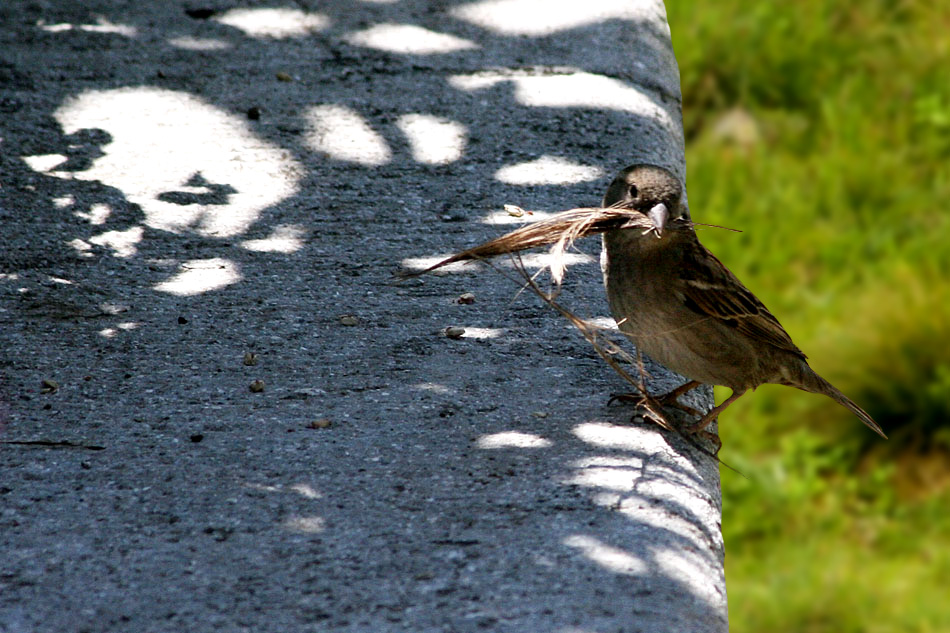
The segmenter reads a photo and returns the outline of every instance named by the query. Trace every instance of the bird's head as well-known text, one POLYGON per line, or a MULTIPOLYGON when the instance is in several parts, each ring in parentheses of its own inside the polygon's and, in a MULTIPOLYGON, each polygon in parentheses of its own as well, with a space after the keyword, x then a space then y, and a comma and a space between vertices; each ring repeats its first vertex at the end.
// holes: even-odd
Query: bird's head
POLYGON ((678 178, 666 169, 654 165, 640 164, 625 168, 610 184, 603 200, 603 207, 630 209, 641 212, 653 222, 657 236, 661 236, 665 230, 678 224, 680 220, 689 220, 688 210, 682 199, 683 188, 678 178))

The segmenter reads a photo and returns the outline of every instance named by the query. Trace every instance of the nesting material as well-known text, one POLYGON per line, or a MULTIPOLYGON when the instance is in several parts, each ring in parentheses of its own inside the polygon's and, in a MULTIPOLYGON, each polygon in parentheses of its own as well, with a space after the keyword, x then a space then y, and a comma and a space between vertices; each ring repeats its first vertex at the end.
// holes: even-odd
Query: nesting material
POLYGON ((591 207, 572 209, 555 214, 543 220, 529 224, 490 241, 456 254, 416 274, 423 274, 460 261, 485 259, 506 254, 513 254, 529 249, 551 245, 551 261, 550 268, 553 281, 558 285, 562 281, 565 270, 564 254, 577 239, 615 229, 639 229, 645 232, 653 231, 655 227, 651 220, 640 212, 627 209, 591 207))

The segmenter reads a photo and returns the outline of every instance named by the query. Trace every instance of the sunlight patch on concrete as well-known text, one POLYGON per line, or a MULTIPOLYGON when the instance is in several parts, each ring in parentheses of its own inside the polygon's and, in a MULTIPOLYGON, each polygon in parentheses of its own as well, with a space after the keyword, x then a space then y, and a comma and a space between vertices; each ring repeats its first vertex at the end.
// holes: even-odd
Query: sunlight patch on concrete
POLYGON ((260 252, 271 252, 292 253, 298 251, 304 244, 305 231, 301 225, 276 225, 270 235, 266 238, 247 240, 241 243, 242 247, 248 250, 260 252))
POLYGON ((171 278, 154 286, 155 290, 179 296, 192 296, 223 288, 240 281, 241 277, 237 264, 221 257, 203 260, 192 260, 182 264, 178 273, 171 278))
POLYGON ((424 382, 422 383, 418 383, 412 386, 415 389, 422 391, 426 391, 439 394, 448 394, 456 392, 455 388, 450 388, 443 384, 428 382, 424 382))
POLYGON ((467 129, 463 124, 440 117, 422 114, 408 114, 400 117, 396 125, 408 139, 413 157, 417 162, 434 165, 447 164, 460 159, 465 149, 467 129))
POLYGON ((95 225, 101 225, 105 223, 112 212, 111 206, 103 203, 91 204, 88 211, 76 211, 74 214, 75 216, 85 220, 90 224, 95 225))
POLYGON ((415 25, 403 24, 378 24, 365 30, 350 34, 343 38, 352 44, 394 53, 424 55, 449 53, 479 48, 474 42, 448 34, 435 32, 415 25))
POLYGON ((511 0, 484 0, 459 6, 451 10, 452 15, 491 31, 504 35, 547 36, 564 30, 582 27, 613 19, 650 20, 666 26, 662 4, 657 8, 657 3, 635 2, 628 0, 511 0))
POLYGON ((641 471, 643 467, 643 459, 639 457, 619 457, 597 456, 577 460, 571 465, 575 470, 574 474, 564 482, 569 484, 598 489, 604 491, 629 492, 633 490, 637 477, 641 475, 641 471))
POLYGON ((384 138, 371 127, 357 111, 344 106, 328 104, 313 107, 303 114, 309 125, 305 141, 311 149, 325 153, 334 159, 349 162, 353 162, 367 166, 378 166, 388 163, 391 159, 391 152, 384 138))
POLYGON ((652 555, 655 566, 665 577, 677 579, 682 584, 685 591, 710 605, 718 605, 721 601, 721 596, 717 591, 715 585, 709 581, 710 563, 702 554, 706 545, 696 533, 696 526, 691 526, 687 536, 696 543, 692 547, 678 548, 667 548, 651 547, 652 555))
POLYGON ((79 238, 76 238, 66 243, 71 247, 72 247, 77 255, 81 257, 88 258, 93 256, 92 249, 92 245, 88 242, 79 238))
POLYGON ((51 201, 55 208, 60 209, 66 208, 73 205, 75 202, 75 198, 71 193, 66 195, 57 197, 51 199, 51 201))
POLYGON ((645 429, 631 426, 622 426, 606 423, 587 422, 577 425, 573 430, 574 435, 586 443, 603 448, 630 450, 642 453, 645 450, 650 450, 652 446, 656 444, 656 451, 661 447, 662 437, 659 433, 649 432, 645 429))
POLYGON ((578 164, 563 158, 545 155, 533 161, 506 166, 496 171, 495 178, 501 182, 508 184, 525 186, 544 185, 560 185, 573 184, 595 180, 601 177, 604 172, 600 168, 578 164))
POLYGON ((123 331, 128 331, 139 328, 141 324, 137 322, 124 322, 119 324, 115 327, 110 327, 102 329, 97 333, 104 338, 113 338, 123 331))
POLYGON ((586 468, 580 470, 565 481, 569 484, 591 488, 621 492, 629 492, 633 490, 638 473, 622 468, 586 468))
POLYGON ((228 237, 243 233, 257 220, 261 211, 296 193, 302 168, 286 151, 256 136, 242 119, 186 93, 143 87, 87 92, 69 100, 54 113, 67 135, 82 130, 102 130, 108 140, 97 149, 102 151, 85 171, 52 171, 58 177, 101 182, 120 189, 129 202, 142 206, 146 226, 175 233, 194 231, 205 236, 228 237))
POLYGON ((127 25, 113 23, 100 16, 95 24, 74 24, 68 23, 46 24, 41 20, 36 24, 41 30, 52 33, 57 33, 66 32, 72 30, 78 30, 87 32, 109 34, 115 34, 130 38, 136 36, 138 31, 135 27, 127 25))
POLYGON ((464 332, 460 338, 479 339, 490 339, 497 338, 503 334, 505 330, 497 328, 488 328, 464 326, 464 332))
POLYGON ((139 226, 135 226, 123 231, 118 230, 105 232, 101 234, 89 238, 89 243, 96 245, 103 246, 111 249, 115 257, 124 258, 128 258, 134 256, 137 252, 137 244, 143 239, 144 231, 143 227, 139 226))
POLYGON ((225 41, 217 39, 207 38, 199 38, 188 36, 171 38, 167 40, 171 46, 185 50, 202 51, 216 51, 229 49, 233 46, 225 41))
POLYGON ((308 484, 302 483, 294 484, 288 486, 290 490, 297 493, 305 498, 312 499, 316 499, 324 497, 321 493, 308 484))
POLYGON ((647 572, 647 564, 640 558, 624 550, 602 542, 594 537, 586 535, 571 535, 562 542, 567 546, 580 551, 584 556, 604 569, 617 574, 628 575, 638 575, 647 572))
POLYGON ((506 431, 480 436, 476 442, 476 447, 483 449, 524 448, 546 448, 552 445, 551 441, 537 435, 515 431, 506 431))
POLYGON ((244 486, 250 489, 257 490, 265 492, 283 492, 283 488, 281 486, 264 484, 252 483, 245 483, 244 486))
POLYGON ((20 158, 34 171, 40 173, 46 173, 56 170, 54 169, 67 161, 67 156, 59 154, 47 154, 41 155, 24 156, 20 158))
POLYGON ((323 30, 329 26, 330 21, 327 16, 317 13, 308 13, 297 9, 283 8, 241 8, 231 10, 219 16, 212 18, 218 22, 239 29, 247 35, 256 38, 274 38, 278 39, 305 36, 313 32, 323 30))
POLYGON ((316 516, 302 516, 300 517, 292 517, 287 519, 283 522, 283 526, 290 531, 300 533, 313 534, 325 531, 325 521, 322 517, 316 516))
POLYGON ((513 84, 515 99, 523 105, 535 107, 548 107, 604 109, 631 113, 654 119, 673 130, 675 126, 668 113, 645 92, 634 86, 610 77, 584 72, 567 72, 559 74, 532 74, 509 71, 487 71, 468 75, 456 75, 449 78, 450 85, 458 89, 470 92, 495 86, 507 82, 513 84))

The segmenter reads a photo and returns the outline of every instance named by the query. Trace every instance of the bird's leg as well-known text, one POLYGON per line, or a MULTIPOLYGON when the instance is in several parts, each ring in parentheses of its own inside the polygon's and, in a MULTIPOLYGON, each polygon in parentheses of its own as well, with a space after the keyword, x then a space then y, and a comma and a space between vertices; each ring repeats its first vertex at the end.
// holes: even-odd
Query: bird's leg
POLYGON ((744 394, 747 391, 744 389, 740 390, 736 389, 727 399, 720 404, 716 406, 707 413, 697 422, 687 427, 685 432, 692 433, 704 433, 706 429, 713 421, 717 419, 718 415, 732 403, 744 394))
MULTIPOLYGON (((679 409, 692 416, 701 416, 700 411, 678 402, 678 397, 701 385, 700 381, 689 381, 665 394, 653 397, 656 402, 663 407, 671 407, 679 409)), ((628 393, 624 394, 616 394, 612 395, 608 402, 608 405, 616 401, 638 403, 644 400, 644 395, 635 393, 628 393)))
POLYGON ((722 446, 722 442, 718 436, 706 430, 709 425, 719 417, 717 416, 732 403, 744 394, 746 390, 741 390, 735 389, 729 397, 719 405, 714 407, 697 422, 686 427, 685 432, 689 434, 698 435, 708 440, 716 446, 714 453, 717 456, 722 446))
POLYGON ((702 382, 691 380, 665 394, 656 397, 656 399, 663 407, 671 407, 679 409, 693 416, 697 416, 701 413, 690 406, 679 403, 678 398, 682 395, 701 385, 702 382))

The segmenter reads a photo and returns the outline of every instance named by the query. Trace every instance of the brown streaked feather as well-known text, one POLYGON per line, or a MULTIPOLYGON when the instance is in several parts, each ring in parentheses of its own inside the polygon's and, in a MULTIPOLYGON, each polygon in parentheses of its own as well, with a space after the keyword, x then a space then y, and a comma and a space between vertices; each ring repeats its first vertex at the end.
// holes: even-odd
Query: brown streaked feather
POLYGON ((729 269, 698 241, 694 241, 685 258, 686 263, 681 271, 683 282, 681 289, 687 307, 700 314, 714 318, 726 323, 746 335, 797 355, 804 360, 806 356, 795 344, 779 322, 753 293, 747 289, 729 269))

